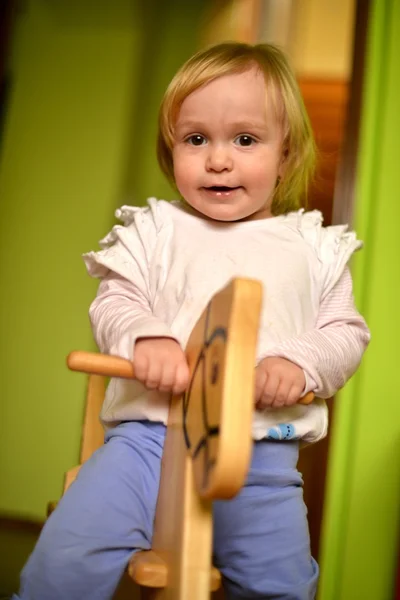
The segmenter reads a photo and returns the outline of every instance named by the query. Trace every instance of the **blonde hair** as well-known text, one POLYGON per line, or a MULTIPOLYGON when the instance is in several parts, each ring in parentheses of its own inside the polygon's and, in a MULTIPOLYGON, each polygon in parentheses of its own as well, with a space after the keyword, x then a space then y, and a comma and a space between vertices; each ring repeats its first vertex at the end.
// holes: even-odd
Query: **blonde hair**
POLYGON ((172 152, 174 141, 174 129, 182 102, 195 90, 221 76, 245 72, 255 66, 264 74, 267 91, 272 93, 275 108, 283 128, 284 137, 282 153, 285 162, 284 175, 277 183, 271 209, 273 214, 283 214, 306 205, 308 186, 315 167, 315 143, 309 119, 293 72, 286 57, 280 49, 270 44, 247 45, 243 43, 228 42, 212 46, 195 54, 181 67, 172 80, 166 91, 159 112, 159 126, 157 146, 157 155, 160 167, 170 182, 175 185, 172 152))

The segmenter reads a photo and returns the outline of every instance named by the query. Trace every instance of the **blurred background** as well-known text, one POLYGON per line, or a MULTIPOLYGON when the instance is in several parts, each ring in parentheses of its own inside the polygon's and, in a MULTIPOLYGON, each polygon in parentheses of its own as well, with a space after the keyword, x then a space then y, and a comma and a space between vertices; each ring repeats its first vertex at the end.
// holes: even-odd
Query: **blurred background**
POLYGON ((276 43, 286 50, 293 64, 313 126, 319 150, 318 172, 310 194, 310 207, 323 211, 326 224, 350 222, 366 245, 352 263, 357 304, 371 327, 373 339, 360 371, 334 400, 329 401, 332 425, 328 439, 302 451, 300 468, 304 476, 313 552, 321 563, 320 600, 396 599, 400 492, 400 410, 397 398, 397 342, 400 332, 396 309, 400 270, 400 201, 398 188, 400 61, 400 0, 190 0, 0 0, 0 390, 0 597, 17 589, 19 573, 44 522, 47 501, 60 498, 64 472, 78 462, 86 378, 66 371, 65 357, 72 348, 94 350, 87 314, 97 283, 87 277, 80 255, 96 247, 99 239, 112 227, 114 209, 123 203, 142 204, 149 195, 172 200, 174 194, 158 170, 155 153, 158 107, 166 86, 178 67, 199 47, 225 40, 276 43))

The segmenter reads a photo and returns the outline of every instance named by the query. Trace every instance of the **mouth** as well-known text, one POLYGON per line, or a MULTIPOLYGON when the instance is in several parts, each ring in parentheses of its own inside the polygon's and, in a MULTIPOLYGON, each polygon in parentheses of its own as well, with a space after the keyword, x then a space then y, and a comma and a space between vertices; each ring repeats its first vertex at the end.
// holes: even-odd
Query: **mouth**
POLYGON ((202 189, 208 193, 212 195, 222 197, 222 196, 226 197, 231 195, 235 192, 243 188, 240 186, 233 187, 227 186, 215 186, 217 185, 213 186, 203 187, 202 189))

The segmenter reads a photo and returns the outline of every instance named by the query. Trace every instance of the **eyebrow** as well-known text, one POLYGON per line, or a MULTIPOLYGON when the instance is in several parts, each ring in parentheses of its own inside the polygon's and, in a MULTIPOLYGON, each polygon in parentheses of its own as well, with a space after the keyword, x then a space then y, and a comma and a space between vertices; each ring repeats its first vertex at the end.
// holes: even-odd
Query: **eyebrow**
POLYGON ((252 121, 248 120, 243 120, 235 123, 234 125, 236 128, 244 130, 251 129, 265 130, 269 128, 265 122, 252 121))
POLYGON ((194 120, 190 119, 186 119, 184 120, 176 123, 176 127, 179 129, 187 129, 194 130, 201 129, 205 125, 199 121, 194 120))
MULTIPOLYGON (((233 128, 239 130, 245 131, 251 129, 263 130, 267 130, 268 128, 266 124, 261 122, 246 120, 241 120, 230 124, 233 128)), ((207 124, 200 121, 189 119, 184 119, 181 123, 177 124, 177 129, 201 130, 203 128, 207 126, 207 124)))

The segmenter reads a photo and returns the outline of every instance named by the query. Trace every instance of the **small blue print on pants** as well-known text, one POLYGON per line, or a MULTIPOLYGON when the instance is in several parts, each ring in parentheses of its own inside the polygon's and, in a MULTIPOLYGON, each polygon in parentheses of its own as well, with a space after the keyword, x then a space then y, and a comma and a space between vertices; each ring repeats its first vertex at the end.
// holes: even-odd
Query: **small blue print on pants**
POLYGON ((267 439, 274 440, 291 440, 296 439, 295 429, 293 425, 284 423, 273 427, 268 430, 267 435, 267 439))

